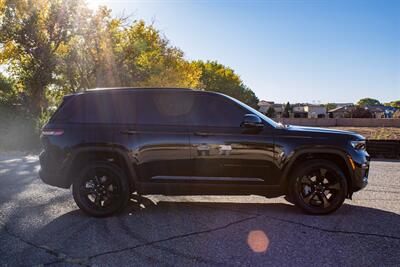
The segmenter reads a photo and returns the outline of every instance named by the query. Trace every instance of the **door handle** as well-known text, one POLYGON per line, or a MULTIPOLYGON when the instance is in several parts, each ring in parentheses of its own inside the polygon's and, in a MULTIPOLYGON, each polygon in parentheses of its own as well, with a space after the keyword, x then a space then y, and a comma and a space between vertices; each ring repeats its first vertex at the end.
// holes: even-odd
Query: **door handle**
POLYGON ((136 134, 137 132, 138 131, 130 130, 124 130, 120 131, 121 134, 130 135, 136 134))
POLYGON ((214 134, 213 133, 205 132, 195 132, 194 135, 199 136, 203 136, 204 137, 209 136, 213 136, 214 134))

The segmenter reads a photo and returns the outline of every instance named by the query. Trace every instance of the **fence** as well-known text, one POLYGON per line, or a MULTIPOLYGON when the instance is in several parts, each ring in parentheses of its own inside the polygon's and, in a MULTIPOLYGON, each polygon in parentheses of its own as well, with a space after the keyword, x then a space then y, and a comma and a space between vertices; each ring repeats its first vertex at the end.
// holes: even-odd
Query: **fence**
POLYGON ((275 120, 282 123, 287 124, 306 126, 323 127, 348 126, 351 127, 400 127, 400 119, 387 119, 365 118, 276 118, 275 120))
POLYGON ((367 140, 367 145, 366 143, 368 153, 369 153, 372 158, 388 158, 399 159, 400 157, 400 140, 367 140))

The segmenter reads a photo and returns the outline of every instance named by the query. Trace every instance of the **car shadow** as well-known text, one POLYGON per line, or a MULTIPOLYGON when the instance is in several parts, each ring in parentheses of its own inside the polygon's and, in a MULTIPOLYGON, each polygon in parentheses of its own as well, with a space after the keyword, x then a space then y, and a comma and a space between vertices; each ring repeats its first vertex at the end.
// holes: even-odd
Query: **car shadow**
MULTIPOLYGON (((178 257, 184 263, 194 257, 200 262, 206 265, 217 265, 227 263, 212 259, 218 256, 213 253, 222 253, 220 246, 235 244, 236 249, 227 248, 223 252, 234 258, 242 254, 252 259, 257 251, 252 248, 248 240, 251 233, 262 236, 270 245, 270 249, 291 246, 301 249, 304 236, 312 235, 328 239, 331 246, 346 247, 359 244, 360 239, 370 239, 374 242, 386 240, 385 247, 380 248, 381 243, 377 243, 376 253, 384 253, 384 248, 400 245, 400 229, 394 226, 400 224, 400 215, 392 212, 349 204, 345 204, 336 212, 326 216, 314 216, 304 214, 291 204, 279 203, 253 203, 217 202, 210 200, 193 201, 189 198, 167 198, 156 202, 152 198, 133 194, 127 208, 119 215, 106 218, 93 218, 78 210, 71 211, 55 219, 37 231, 30 239, 37 244, 54 249, 57 253, 92 264, 103 258, 112 259, 108 264, 123 264, 133 252, 138 264, 149 263, 147 254, 157 252, 157 256, 151 258, 153 265, 163 265, 166 257, 178 257), (207 242, 207 248, 196 243, 207 242), (344 244, 345 240, 350 244, 344 244)), ((314 246, 318 246, 318 240, 307 240, 314 246)), ((29 253, 21 253, 22 258, 29 257, 29 253)), ((361 248, 360 251, 366 253, 365 249, 361 248)), ((256 245, 261 242, 256 239, 256 245)))

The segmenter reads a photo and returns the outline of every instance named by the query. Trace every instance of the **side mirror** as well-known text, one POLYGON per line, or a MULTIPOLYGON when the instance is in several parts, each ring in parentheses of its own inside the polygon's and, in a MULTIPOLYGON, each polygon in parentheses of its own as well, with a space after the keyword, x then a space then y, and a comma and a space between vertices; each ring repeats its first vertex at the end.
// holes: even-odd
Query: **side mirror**
POLYGON ((246 128, 255 128, 259 129, 264 127, 264 123, 262 122, 261 118, 254 114, 245 114, 243 120, 242 124, 241 122, 241 127, 246 128))

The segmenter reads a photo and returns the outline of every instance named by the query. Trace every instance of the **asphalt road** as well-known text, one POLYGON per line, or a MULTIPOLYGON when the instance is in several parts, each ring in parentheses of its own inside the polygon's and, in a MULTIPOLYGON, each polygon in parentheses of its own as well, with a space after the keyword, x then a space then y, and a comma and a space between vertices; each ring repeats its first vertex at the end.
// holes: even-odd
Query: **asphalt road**
POLYGON ((369 185, 366 189, 354 195, 354 199, 346 201, 343 207, 333 214, 326 216, 311 216, 303 214, 282 198, 270 199, 255 196, 241 197, 173 197, 153 196, 141 197, 133 196, 129 206, 120 216, 103 219, 90 218, 79 211, 72 198, 70 191, 47 186, 37 178, 38 156, 26 156, 22 154, 0 154, 0 266, 29 265, 44 265, 63 266, 67 265, 170 266, 323 266, 400 266, 400 162, 380 161, 372 162, 369 185))

